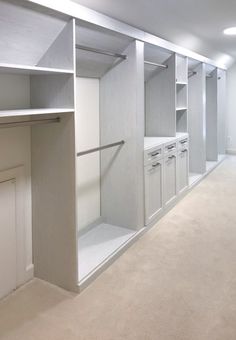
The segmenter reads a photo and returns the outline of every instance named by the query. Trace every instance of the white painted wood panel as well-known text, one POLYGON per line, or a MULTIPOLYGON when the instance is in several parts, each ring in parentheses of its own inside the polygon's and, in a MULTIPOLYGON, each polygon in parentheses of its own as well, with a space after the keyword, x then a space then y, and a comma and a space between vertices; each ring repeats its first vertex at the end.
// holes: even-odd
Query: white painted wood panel
POLYGON ((218 82, 217 87, 218 113, 218 153, 221 154, 225 154, 226 150, 226 71, 218 69, 218 82))
POLYGON ((165 156, 164 163, 164 201, 165 205, 167 205, 176 197, 177 193, 177 159, 176 154, 173 154, 166 157, 165 156))
MULTIPOLYGON (((76 100, 77 104, 76 111, 76 152, 82 151, 99 146, 100 144, 100 127, 99 104, 99 79, 80 78, 76 78, 76 100)), ((77 158, 77 168, 76 172, 77 180, 77 186, 76 190, 77 196, 77 220, 79 231, 87 227, 92 223, 100 218, 101 213, 100 208, 100 152, 96 152, 92 154, 82 156, 77 158)))
POLYGON ((147 225, 153 220, 157 217, 158 213, 162 210, 163 204, 163 160, 159 160, 145 167, 145 225, 147 225))
POLYGON ((65 114, 59 124, 52 124, 36 126, 32 127, 32 193, 33 215, 33 235, 35 272, 35 276, 45 280, 69 290, 76 291, 78 279, 77 239, 76 220, 76 208, 75 192, 76 188, 75 179, 75 145, 74 114, 65 114))
POLYGON ((126 141, 124 146, 101 151, 101 206, 102 216, 111 224, 135 229, 142 228, 144 224, 144 191, 143 158, 144 114, 143 110, 144 104, 144 93, 143 44, 140 42, 134 42, 123 52, 128 55, 128 59, 124 61, 108 72, 101 80, 101 100, 100 105, 101 125, 101 144, 104 145, 122 140, 126 141))
POLYGON ((0 182, 0 298, 5 296, 16 288, 17 265, 16 254, 16 213, 15 208, 16 204, 15 195, 15 185, 14 181, 10 180, 5 182, 0 182))
POLYGON ((189 163, 188 150, 187 148, 179 151, 178 150, 177 167, 177 181, 178 193, 180 193, 184 191, 188 186, 189 174, 188 167, 189 169, 189 163))
POLYGON ((69 23, 65 24, 65 26, 42 57, 37 64, 37 66, 50 67, 54 68, 71 69, 73 72, 74 64, 73 55, 74 51, 74 47, 73 28, 74 23, 72 19, 69 23))

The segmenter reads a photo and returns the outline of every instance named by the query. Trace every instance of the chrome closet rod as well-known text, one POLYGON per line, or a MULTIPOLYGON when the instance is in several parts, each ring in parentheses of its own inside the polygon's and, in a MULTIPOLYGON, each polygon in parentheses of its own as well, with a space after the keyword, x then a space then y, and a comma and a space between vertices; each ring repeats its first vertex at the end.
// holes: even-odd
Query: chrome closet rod
POLYGON ((188 78, 189 78, 197 74, 197 72, 195 71, 193 71, 188 74, 188 78))
POLYGON ((144 63, 150 65, 158 67, 167 68, 168 68, 168 66, 163 64, 156 63, 148 61, 144 61, 144 63))
POLYGON ((95 48, 81 45, 77 44, 76 45, 76 49, 82 50, 99 54, 101 54, 117 58, 125 59, 124 60, 128 58, 126 57, 128 56, 117 53, 112 52, 105 50, 95 48))
POLYGON ((25 125, 23 126, 31 125, 29 126, 40 124, 57 123, 61 122, 60 121, 60 117, 58 117, 56 118, 41 119, 29 120, 18 121, 8 122, 0 122, 0 128, 15 127, 25 125))
POLYGON ((121 145, 125 144, 125 142, 126 141, 122 140, 121 141, 105 145, 106 146, 102 146, 95 148, 94 148, 84 151, 77 153, 77 157, 78 157, 88 154, 92 153, 106 149, 121 145))

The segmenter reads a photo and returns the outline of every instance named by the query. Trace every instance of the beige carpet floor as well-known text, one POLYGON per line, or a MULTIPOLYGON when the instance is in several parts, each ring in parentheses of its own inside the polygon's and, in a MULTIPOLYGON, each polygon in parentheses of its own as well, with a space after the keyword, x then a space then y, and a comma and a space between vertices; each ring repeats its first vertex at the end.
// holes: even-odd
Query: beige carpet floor
POLYGON ((35 280, 0 302, 0 339, 9 340, 15 339, 20 340, 122 340, 236 340, 236 158, 228 159, 203 181, 151 230, 138 241, 88 288, 78 297, 41 281, 35 280))

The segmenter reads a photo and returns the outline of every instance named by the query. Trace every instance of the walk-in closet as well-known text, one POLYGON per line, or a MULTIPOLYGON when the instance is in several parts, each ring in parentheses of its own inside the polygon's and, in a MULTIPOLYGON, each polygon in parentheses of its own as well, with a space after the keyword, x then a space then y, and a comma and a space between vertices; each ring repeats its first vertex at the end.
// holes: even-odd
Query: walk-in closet
POLYGON ((226 72, 216 62, 122 23, 111 19, 89 14, 83 16, 80 11, 71 12, 70 7, 65 12, 60 8, 36 5, 36 1, 0 1, 0 206, 0 274, 6 280, 0 284, 0 298, 34 277, 42 279, 74 292, 82 289, 139 237, 156 223, 166 213, 199 181, 224 159, 225 149, 225 123, 226 72))

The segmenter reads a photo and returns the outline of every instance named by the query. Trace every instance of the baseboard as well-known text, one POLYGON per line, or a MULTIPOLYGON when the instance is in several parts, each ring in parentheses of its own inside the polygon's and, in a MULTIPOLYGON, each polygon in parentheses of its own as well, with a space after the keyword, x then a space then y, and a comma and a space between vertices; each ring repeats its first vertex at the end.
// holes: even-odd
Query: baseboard
POLYGON ((236 149, 227 149, 226 152, 227 154, 232 155, 236 155, 236 149))
POLYGON ((29 264, 31 265, 27 266, 25 273, 25 274, 26 281, 30 281, 29 280, 33 279, 34 275, 34 266, 33 264, 29 264))

